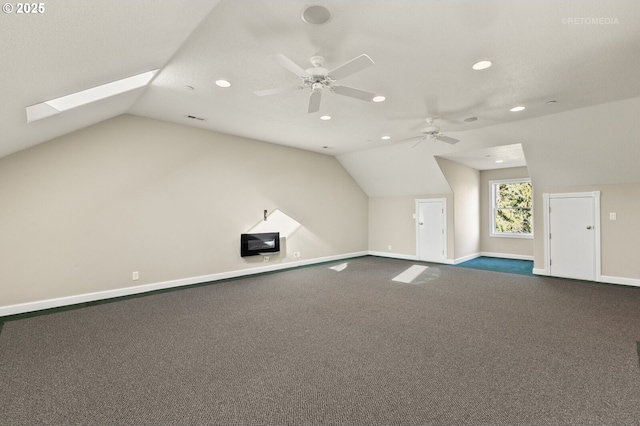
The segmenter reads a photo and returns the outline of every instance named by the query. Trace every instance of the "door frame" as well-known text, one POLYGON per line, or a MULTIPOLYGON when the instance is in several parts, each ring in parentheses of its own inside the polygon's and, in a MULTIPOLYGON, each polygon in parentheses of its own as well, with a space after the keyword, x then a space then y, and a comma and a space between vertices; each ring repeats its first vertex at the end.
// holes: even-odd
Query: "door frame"
POLYGON ((417 260, 421 260, 420 251, 420 229, 418 224, 419 216, 419 207, 420 203, 430 202, 432 203, 436 202, 441 203, 442 207, 443 223, 443 249, 444 253, 441 262, 445 264, 448 257, 447 240, 448 242, 447 214, 447 198, 429 198, 427 199, 415 199, 415 214, 414 212, 416 239, 416 254, 417 260))
POLYGON ((544 227, 544 270, 541 275, 551 276, 550 253, 550 200, 556 198, 592 198, 594 207, 595 255, 595 281, 601 281, 602 277, 601 272, 601 234, 600 230, 601 226, 600 213, 600 191, 594 191, 590 192, 554 193, 543 193, 544 227))

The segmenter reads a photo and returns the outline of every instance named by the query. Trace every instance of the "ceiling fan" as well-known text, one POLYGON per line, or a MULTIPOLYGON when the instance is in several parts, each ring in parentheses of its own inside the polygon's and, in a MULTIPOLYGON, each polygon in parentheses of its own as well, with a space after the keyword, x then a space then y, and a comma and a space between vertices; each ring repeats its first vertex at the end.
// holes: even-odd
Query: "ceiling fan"
POLYGON ((409 149, 413 148, 421 142, 427 139, 435 139, 446 143, 453 144, 459 142, 459 140, 445 135, 441 132, 439 127, 434 124, 436 117, 430 117, 425 119, 427 125, 421 129, 421 135, 412 137, 395 142, 397 143, 404 142, 412 140, 418 139, 416 143, 412 145, 409 149))
POLYGON ((362 70, 374 64, 369 55, 363 54, 330 71, 322 67, 324 60, 323 56, 313 56, 310 60, 313 67, 305 70, 282 54, 272 55, 279 64, 300 78, 302 84, 293 86, 257 91, 254 93, 259 96, 265 96, 279 93, 290 90, 311 88, 311 92, 308 109, 308 113, 316 112, 319 110, 322 92, 325 88, 334 93, 365 101, 372 101, 376 94, 366 91, 350 87, 337 84, 337 80, 346 77, 362 70))

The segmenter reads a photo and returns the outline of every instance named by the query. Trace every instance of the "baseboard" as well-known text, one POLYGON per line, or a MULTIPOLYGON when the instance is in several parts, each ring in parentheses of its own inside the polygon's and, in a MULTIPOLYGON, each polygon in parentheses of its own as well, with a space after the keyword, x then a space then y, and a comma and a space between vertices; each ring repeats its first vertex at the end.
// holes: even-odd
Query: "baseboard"
POLYGON ((531 255, 523 255, 503 253, 484 252, 480 252, 480 256, 487 257, 502 258, 506 259, 521 260, 533 261, 535 256, 531 255))
POLYGON ((640 287, 640 279, 628 278, 621 277, 605 276, 600 276, 597 281, 600 282, 610 284, 616 284, 623 285, 640 287))
MULTIPOLYGON (((411 255, 372 251, 364 251, 331 256, 263 266, 259 267, 200 276, 124 288, 32 302, 5 306, 0 306, 0 317, 61 307, 145 293, 155 291, 229 279, 283 270, 370 255, 414 261, 418 260, 416 255, 411 255)), ((640 279, 608 276, 600 276, 597 282, 640 287, 640 279)), ((441 263, 456 264, 481 256, 500 257, 484 252, 453 260, 446 260, 441 263)), ((532 274, 548 276, 548 272, 544 269, 534 268, 532 274)))
MULTIPOLYGON (((630 286, 640 287, 640 279, 622 277, 606 276, 600 276, 596 278, 595 282, 600 283, 621 285, 630 286)), ((532 273, 536 275, 550 276, 548 271, 546 269, 542 269, 534 268, 532 273)))
POLYGON ((549 274, 547 270, 543 268, 533 268, 532 273, 535 275, 541 275, 548 276, 549 274))
POLYGON ((456 265, 479 257, 483 255, 480 253, 475 253, 470 255, 469 255, 458 258, 453 260, 452 264, 456 265))
POLYGON ((0 317, 74 305, 84 303, 110 299, 155 291, 229 279, 289 269, 328 262, 366 256, 370 252, 364 251, 351 253, 277 264, 272 264, 254 268, 238 270, 155 283, 104 291, 96 292, 45 300, 5 306, 0 306, 0 317))
MULTIPOLYGON (((417 255, 411 255, 394 253, 373 251, 369 251, 368 254, 374 256, 390 258, 405 260, 414 261, 420 261, 417 255)), ((445 264, 454 264, 454 260, 448 259, 437 261, 431 261, 429 260, 424 262, 434 263, 445 264)))
POLYGON ((390 258, 405 260, 416 261, 418 260, 416 255, 411 255, 395 253, 385 252, 373 251, 369 251, 368 254, 374 256, 390 258))

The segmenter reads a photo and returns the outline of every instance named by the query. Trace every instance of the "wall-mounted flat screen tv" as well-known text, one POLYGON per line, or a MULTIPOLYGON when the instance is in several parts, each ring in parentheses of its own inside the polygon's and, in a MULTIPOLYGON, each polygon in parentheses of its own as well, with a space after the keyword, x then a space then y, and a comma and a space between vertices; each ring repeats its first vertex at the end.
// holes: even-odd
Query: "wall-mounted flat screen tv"
POLYGON ((241 257, 263 254, 266 253, 274 253, 280 251, 280 241, 279 232, 270 232, 266 233, 241 234, 241 257))

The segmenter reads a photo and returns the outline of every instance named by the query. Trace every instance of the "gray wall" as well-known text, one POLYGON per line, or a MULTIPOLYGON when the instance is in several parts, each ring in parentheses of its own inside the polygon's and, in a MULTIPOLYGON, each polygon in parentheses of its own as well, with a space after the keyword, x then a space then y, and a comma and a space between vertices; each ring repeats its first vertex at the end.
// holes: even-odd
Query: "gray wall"
POLYGON ((3 306, 115 289, 262 266, 262 258, 240 258, 238 237, 262 219, 263 210, 280 209, 301 223, 302 227, 288 239, 280 254, 271 256, 271 263, 286 263, 299 260, 292 253, 299 250, 302 260, 366 251, 368 246, 368 198, 334 157, 129 115, 124 115, 0 159, 0 292, 3 306), (132 281, 132 271, 140 271, 140 280, 132 281))

